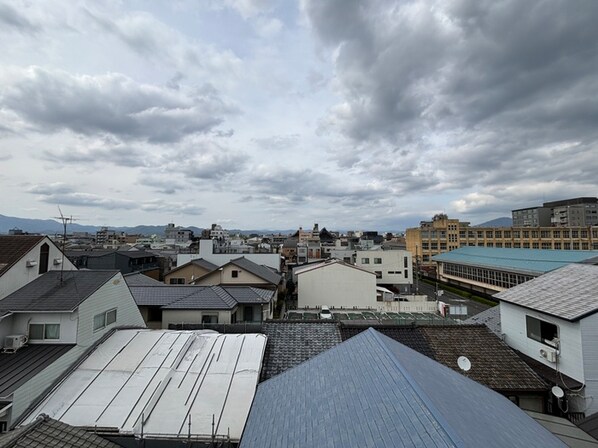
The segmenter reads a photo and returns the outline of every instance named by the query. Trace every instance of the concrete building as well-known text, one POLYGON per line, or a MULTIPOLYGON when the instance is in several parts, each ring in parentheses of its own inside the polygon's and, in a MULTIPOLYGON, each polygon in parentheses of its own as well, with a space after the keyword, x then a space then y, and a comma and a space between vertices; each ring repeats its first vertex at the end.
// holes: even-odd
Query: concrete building
POLYGON ((467 246, 506 248, 544 249, 555 250, 598 250, 598 226, 555 228, 557 227, 471 227, 468 222, 461 222, 457 219, 450 219, 445 215, 438 215, 431 221, 422 222, 418 228, 411 228, 406 230, 406 240, 407 248, 418 261, 420 268, 434 271, 436 265, 432 260, 433 256, 467 246))
POLYGON ((512 215, 513 227, 551 227, 551 209, 544 207, 531 207, 516 210, 512 210, 512 215))
POLYGON ((438 278, 445 282, 487 294, 491 294, 508 289, 571 263, 579 263, 598 264, 598 251, 579 251, 495 248, 479 247, 463 247, 452 251, 434 256, 432 260, 438 264, 438 278))
POLYGON ((546 202, 543 206, 551 210, 551 225, 558 227, 573 227, 598 226, 598 198, 594 197, 582 197, 558 201, 546 202))
POLYGON ((500 300, 501 328, 506 343, 530 359, 530 365, 543 375, 545 380, 557 385, 564 391, 563 399, 553 398, 553 409, 559 408, 572 415, 588 416, 598 412, 598 360, 598 266, 581 264, 572 264, 495 295, 500 300))
POLYGON ((8 236, 0 236, 0 300, 47 272, 61 270, 68 271, 77 269, 49 237, 37 235, 12 235, 8 236))
POLYGON ((296 286, 298 308, 318 308, 324 305, 337 308, 347 308, 356 307, 364 309, 369 308, 375 308, 377 304, 376 289, 376 275, 372 272, 355 266, 336 259, 331 259, 323 262, 299 266, 293 269, 293 276, 296 286))
POLYGON ((190 229, 185 228, 177 226, 173 223, 169 223, 164 231, 165 237, 165 242, 167 245, 188 246, 191 242, 194 237, 194 232, 190 229))

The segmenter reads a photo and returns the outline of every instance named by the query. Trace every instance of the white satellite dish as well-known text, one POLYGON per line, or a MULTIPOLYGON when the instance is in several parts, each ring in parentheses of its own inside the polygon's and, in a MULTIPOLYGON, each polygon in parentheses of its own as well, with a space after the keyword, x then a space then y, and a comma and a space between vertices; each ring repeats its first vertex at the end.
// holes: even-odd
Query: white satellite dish
POLYGON ((558 398, 562 398, 564 395, 564 391, 558 386, 554 386, 551 390, 553 395, 557 397, 558 398))
POLYGON ((460 369, 466 372, 470 370, 471 368, 471 364, 470 360, 466 357, 465 356, 461 356, 457 359, 457 363, 460 369))

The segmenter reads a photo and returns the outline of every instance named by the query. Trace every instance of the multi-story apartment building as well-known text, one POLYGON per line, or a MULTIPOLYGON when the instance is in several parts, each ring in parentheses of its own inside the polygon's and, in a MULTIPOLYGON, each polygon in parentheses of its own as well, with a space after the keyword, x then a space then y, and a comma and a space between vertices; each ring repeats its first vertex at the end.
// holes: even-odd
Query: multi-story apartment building
POLYGON ((522 209, 512 210, 513 227, 547 227, 551 226, 551 212, 550 208, 544 207, 531 207, 522 209))
POLYGON ((594 197, 582 197, 567 200, 548 202, 543 204, 544 208, 551 209, 551 222, 552 226, 563 227, 592 226, 598 225, 598 198, 594 197))
POLYGON ((423 268, 435 265, 431 259, 435 255, 463 247, 469 246, 509 248, 571 250, 598 250, 598 226, 554 227, 471 227, 468 222, 461 222, 457 219, 450 219, 444 214, 435 215, 432 221, 421 222, 420 227, 407 229, 406 234, 407 250, 413 254, 423 268))

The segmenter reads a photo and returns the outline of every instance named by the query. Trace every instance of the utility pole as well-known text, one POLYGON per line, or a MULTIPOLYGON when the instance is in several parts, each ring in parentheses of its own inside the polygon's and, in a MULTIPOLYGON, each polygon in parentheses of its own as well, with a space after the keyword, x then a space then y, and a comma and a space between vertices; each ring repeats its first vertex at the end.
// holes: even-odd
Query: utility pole
POLYGON ((59 219, 63 225, 62 247, 61 249, 62 255, 60 273, 60 286, 63 282, 64 264, 64 260, 65 254, 64 255, 66 241, 67 229, 67 224, 73 222, 74 220, 72 216, 68 217, 64 216, 59 206, 58 207, 59 212, 61 217, 54 217, 55 219, 59 219))

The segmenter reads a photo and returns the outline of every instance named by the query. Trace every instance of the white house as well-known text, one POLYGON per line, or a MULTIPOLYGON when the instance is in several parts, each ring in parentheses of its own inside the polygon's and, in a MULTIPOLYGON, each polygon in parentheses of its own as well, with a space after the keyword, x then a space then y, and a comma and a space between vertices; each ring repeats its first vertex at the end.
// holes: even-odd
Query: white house
POLYGON ((62 374, 107 332, 119 326, 146 326, 124 279, 119 271, 107 271, 75 270, 64 272, 47 272, 0 301, 0 343, 3 349, 0 355, 0 426, 11 427, 34 401, 62 374))
POLYGON ((376 275, 372 272, 336 259, 330 259, 323 262, 300 266, 293 269, 293 275, 297 288, 298 308, 316 308, 324 305, 337 308, 349 308, 356 307, 364 309, 377 307, 376 275))
POLYGON ((598 412, 598 266, 586 264, 571 264, 494 295, 501 301, 500 306, 501 327, 506 343, 531 359, 530 365, 539 364, 541 370, 550 372, 544 378, 561 387, 566 397, 560 400, 554 399, 556 405, 570 412, 583 413, 587 416, 598 412))
POLYGON ((75 270, 76 268, 63 254, 53 241, 46 236, 34 235, 11 235, 7 236, 0 236, 0 300, 48 271, 59 270, 75 270))
MULTIPOLYGON (((210 239, 201 239, 199 246, 199 252, 195 254, 177 254, 177 266, 181 266, 195 259, 202 258, 216 265, 221 266, 239 257, 238 253, 214 253, 214 242, 210 239)), ((261 254, 249 253, 244 255, 245 258, 259 265, 264 265, 274 269, 280 272, 281 266, 281 254, 261 254)))
POLYGON ((410 251, 398 250, 349 250, 336 247, 331 250, 331 257, 341 259, 346 262, 355 264, 357 266, 375 273, 377 284, 393 285, 400 290, 401 293, 409 293, 413 283, 412 258, 410 251))

